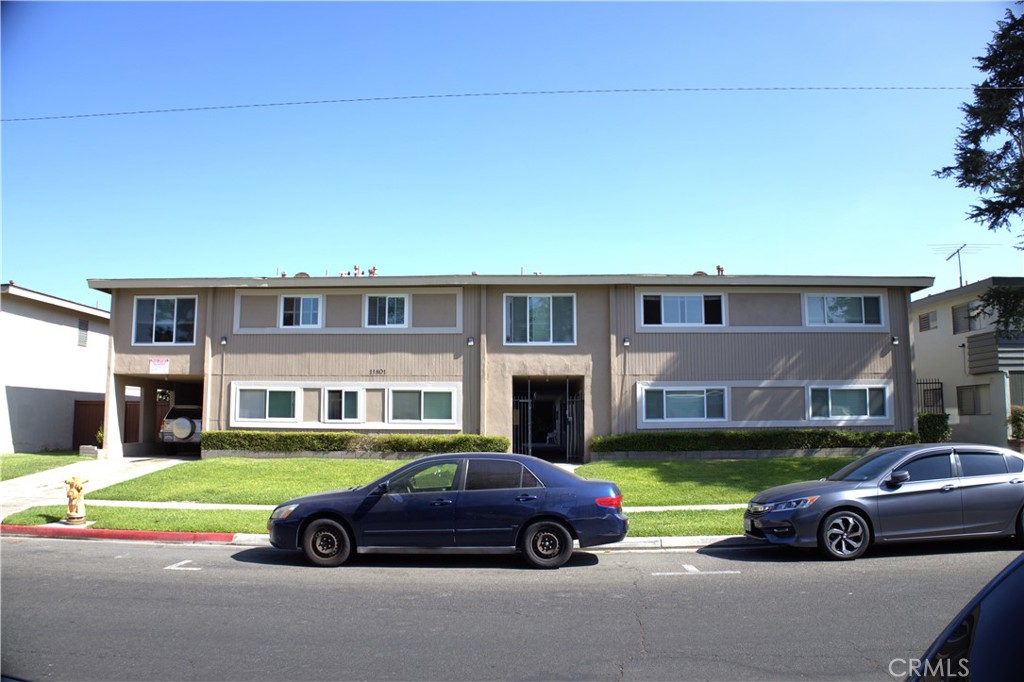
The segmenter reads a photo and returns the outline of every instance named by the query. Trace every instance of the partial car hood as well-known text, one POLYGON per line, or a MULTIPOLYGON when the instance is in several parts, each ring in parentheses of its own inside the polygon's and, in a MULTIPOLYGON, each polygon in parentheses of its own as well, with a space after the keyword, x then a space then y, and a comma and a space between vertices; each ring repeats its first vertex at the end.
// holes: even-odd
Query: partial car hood
POLYGON ((860 482, 820 480, 816 481, 805 481, 774 487, 761 492, 751 499, 751 503, 763 504, 779 502, 797 498, 817 496, 843 490, 848 490, 858 487, 860 482))
POLYGON ((338 501, 359 496, 364 496, 365 493, 357 495, 362 489, 361 485, 348 488, 312 494, 296 498, 281 503, 277 506, 282 506, 294 504, 325 503, 334 501, 338 501))

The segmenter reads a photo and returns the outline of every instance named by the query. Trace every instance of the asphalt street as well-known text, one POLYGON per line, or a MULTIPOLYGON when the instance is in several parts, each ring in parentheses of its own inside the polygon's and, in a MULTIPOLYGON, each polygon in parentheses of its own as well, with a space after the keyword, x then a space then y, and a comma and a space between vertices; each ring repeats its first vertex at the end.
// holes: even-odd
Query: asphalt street
POLYGON ((690 551, 577 552, 567 566, 553 572, 528 569, 519 557, 357 557, 353 564, 336 569, 313 569, 300 556, 267 548, 3 537, 0 573, 2 674, 34 680, 887 680, 895 660, 919 655, 969 598, 1020 551, 1009 541, 882 548, 853 563, 826 562, 809 552, 712 546, 690 551))

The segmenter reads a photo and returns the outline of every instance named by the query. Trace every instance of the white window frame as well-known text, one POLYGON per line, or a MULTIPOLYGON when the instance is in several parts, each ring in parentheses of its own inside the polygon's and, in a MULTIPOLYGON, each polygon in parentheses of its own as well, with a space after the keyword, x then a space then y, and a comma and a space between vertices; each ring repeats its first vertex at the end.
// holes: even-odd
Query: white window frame
POLYGON ((325 423, 361 423, 365 422, 365 389, 356 387, 344 387, 328 386, 321 389, 321 404, 322 410, 321 421, 325 423), (357 397, 357 416, 354 418, 347 418, 333 419, 329 417, 329 392, 340 392, 343 394, 342 401, 342 410, 344 414, 344 393, 355 393, 357 397))
POLYGON ((398 425, 421 424, 448 424, 455 425, 458 421, 458 415, 461 410, 460 397, 459 393, 454 387, 421 385, 393 385, 387 387, 387 397, 385 409, 385 423, 398 425), (394 396, 395 392, 420 392, 420 402, 419 409, 421 415, 419 419, 394 419, 394 396), (447 419, 428 419, 423 417, 424 411, 424 397, 425 393, 445 393, 451 396, 451 417, 447 419))
MULTIPOLYGON (((504 293, 503 298, 502 314, 503 318, 503 338, 505 346, 577 346, 578 330, 577 298, 575 293, 553 293, 531 292, 529 293, 504 293), (562 298, 570 298, 572 303, 572 341, 510 341, 509 298, 545 298, 552 299, 557 297, 562 298)), ((551 312, 550 325, 553 339, 554 322, 553 305, 548 305, 551 312)), ((529 337, 529 318, 527 318, 527 340, 529 337)), ((526 306, 529 308, 529 301, 526 306)))
POLYGON ((806 386, 806 415, 808 420, 815 423, 830 422, 848 423, 852 422, 869 423, 889 423, 893 420, 892 390, 890 386, 883 384, 866 383, 862 384, 837 384, 818 383, 806 386), (832 392, 836 390, 861 390, 865 392, 865 403, 868 409, 868 415, 832 415, 832 392), (829 390, 829 416, 817 416, 813 414, 813 393, 817 390, 829 390), (870 415, 870 391, 874 390, 883 390, 884 398, 885 413, 881 415, 870 415))
POLYGON ((198 338, 198 327, 199 313, 198 296, 194 295, 170 296, 160 295, 140 296, 133 297, 133 309, 131 335, 132 346, 195 346, 198 338), (194 304, 194 312, 192 342, 164 341, 136 341, 136 329, 138 321, 138 304, 140 300, 154 300, 154 318, 152 336, 156 333, 155 319, 156 309, 156 301, 163 300, 175 300, 175 312, 174 333, 176 338, 178 322, 178 300, 191 300, 194 304))
POLYGON ((281 294, 278 299, 278 307, 277 318, 278 328, 287 330, 298 329, 314 329, 323 327, 323 317, 324 309, 323 296, 318 294, 311 295, 307 294, 281 294), (285 299, 299 299, 299 320, 297 324, 287 325, 284 323, 285 299), (317 308, 316 311, 316 322, 312 324, 305 324, 301 322, 303 302, 309 300, 315 300, 317 308))
POLYGON ((363 296, 362 315, 362 327, 368 329, 402 329, 410 327, 412 314, 411 303, 411 296, 406 293, 368 293, 363 296), (396 299, 403 299, 403 323, 388 323, 386 319, 384 324, 380 324, 370 325, 369 318, 370 300, 373 298, 396 299))
POLYGON ((301 388, 293 384, 283 385, 277 385, 270 383, 261 384, 232 383, 231 420, 231 426, 276 425, 292 425, 300 422, 303 411, 303 392, 301 388), (265 414, 269 415, 269 404, 270 392, 291 392, 294 397, 294 413, 291 418, 275 417, 252 418, 242 417, 239 414, 241 391, 264 391, 266 395, 264 399, 265 414))
POLYGON ((699 386, 679 384, 666 384, 659 382, 640 384, 638 414, 641 424, 647 425, 694 424, 719 424, 730 421, 729 410, 729 404, 730 392, 727 386, 706 385, 699 386), (648 419, 647 414, 647 400, 649 391, 660 391, 664 394, 672 391, 681 392, 691 392, 704 391, 704 417, 663 417, 659 419, 648 419), (708 391, 722 391, 723 412, 721 417, 707 417, 707 395, 708 391))
POLYGON ((638 295, 638 308, 639 324, 640 328, 655 329, 689 327, 724 328, 727 324, 726 304, 727 298, 724 293, 716 292, 693 292, 641 291, 638 295), (665 301, 666 297, 675 298, 700 298, 700 314, 701 320, 697 322, 665 322, 665 301), (657 295, 660 299, 662 323, 658 324, 652 324, 645 321, 644 316, 644 298, 657 295), (709 323, 705 322, 704 305, 707 297, 717 297, 720 301, 722 322, 718 323, 709 323))
POLYGON ((887 318, 886 297, 883 292, 869 292, 860 291, 856 292, 811 292, 803 294, 802 307, 805 326, 814 328, 831 329, 858 329, 883 330, 887 328, 887 318), (877 298, 879 302, 879 323, 857 322, 829 322, 826 301, 830 298, 861 298, 861 310, 864 311, 864 298, 877 298), (811 322, 810 306, 813 299, 825 299, 824 322, 811 322))

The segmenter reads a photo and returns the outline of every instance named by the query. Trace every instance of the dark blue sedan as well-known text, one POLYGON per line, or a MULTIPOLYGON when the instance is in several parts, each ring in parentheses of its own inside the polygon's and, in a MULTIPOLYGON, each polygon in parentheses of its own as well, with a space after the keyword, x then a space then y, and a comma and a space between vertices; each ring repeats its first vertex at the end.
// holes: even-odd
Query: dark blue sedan
POLYGON ((575 540, 581 548, 623 541, 629 524, 622 510, 622 494, 613 482, 585 479, 545 461, 528 456, 492 453, 462 453, 431 456, 416 460, 363 487, 311 495, 287 501, 274 510, 267 525, 273 547, 286 550, 302 550, 312 563, 322 566, 340 566, 355 552, 359 553, 522 553, 529 563, 538 568, 558 568, 572 555, 575 540))

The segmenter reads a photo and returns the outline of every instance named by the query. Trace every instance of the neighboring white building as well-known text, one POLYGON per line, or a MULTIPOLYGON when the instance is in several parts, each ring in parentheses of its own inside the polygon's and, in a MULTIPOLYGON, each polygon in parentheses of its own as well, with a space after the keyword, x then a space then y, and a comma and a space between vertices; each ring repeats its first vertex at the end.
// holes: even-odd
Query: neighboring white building
POLYGON ((1024 277, 992 277, 987 279, 913 301, 911 305, 916 374, 919 388, 918 409, 923 412, 944 411, 949 414, 953 440, 1006 446, 1009 436, 1008 418, 1011 405, 1024 405, 1024 337, 1011 338, 997 333, 992 317, 972 315, 979 305, 977 298, 993 285, 1024 286, 1024 277))
POLYGON ((17 286, 12 282, 0 285, 0 376, 4 385, 0 394, 0 453, 20 452, 25 453, 72 449, 75 402, 81 400, 104 400, 106 385, 109 344, 109 312, 100 309, 72 302, 17 286))

